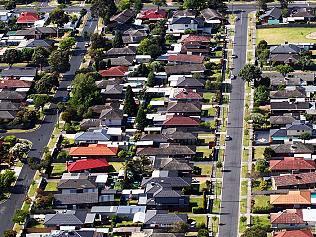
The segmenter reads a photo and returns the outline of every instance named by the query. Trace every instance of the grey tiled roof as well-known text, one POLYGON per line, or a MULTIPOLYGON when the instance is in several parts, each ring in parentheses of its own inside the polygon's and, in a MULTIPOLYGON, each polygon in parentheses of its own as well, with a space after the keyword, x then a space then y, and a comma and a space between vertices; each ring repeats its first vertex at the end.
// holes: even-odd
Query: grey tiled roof
POLYGON ((189 77, 182 77, 177 80, 177 82, 176 86, 179 87, 185 87, 183 88, 190 87, 203 87, 204 85, 205 84, 201 81, 197 79, 189 77))
POLYGON ((202 64, 189 64, 185 65, 170 65, 165 67, 165 70, 168 75, 175 74, 190 74, 193 72, 204 72, 206 69, 204 65, 202 64))
POLYGON ((112 48, 106 52, 106 55, 110 56, 113 55, 123 55, 121 56, 128 55, 136 55, 136 48, 132 47, 126 47, 122 48, 112 48))
POLYGON ((54 196, 56 205, 67 205, 86 204, 93 204, 98 203, 98 192, 87 192, 85 193, 78 193, 60 194, 55 194, 54 196))
POLYGON ((173 155, 193 155, 196 153, 189 148, 190 147, 179 145, 171 145, 167 147, 162 148, 164 149, 158 148, 154 148, 150 147, 141 149, 138 149, 137 154, 138 155, 154 155, 152 156, 159 155, 166 155, 164 156, 173 155))
POLYGON ((9 68, 1 71, 2 78, 3 77, 12 77, 10 76, 19 77, 33 77, 35 76, 37 71, 36 68, 9 68))
POLYGON ((58 189, 83 189, 92 188, 96 188, 96 185, 91 181, 87 179, 83 178, 78 178, 80 179, 69 179, 63 180, 63 179, 59 181, 58 185, 58 189))
POLYGON ((201 112, 201 105, 196 104, 188 102, 169 102, 168 106, 167 111, 173 113, 179 113, 183 112, 188 113, 197 113, 201 112))
POLYGON ((298 143, 290 144, 285 144, 271 145, 271 148, 278 154, 282 154, 286 153, 291 154, 312 154, 314 151, 315 150, 313 145, 309 144, 304 144, 300 142, 296 142, 298 143))
POLYGON ((280 19, 282 15, 281 9, 279 8, 275 8, 275 7, 269 10, 264 14, 260 16, 260 19, 262 19, 266 17, 273 17, 275 19, 280 19))
POLYGON ((270 119, 270 123, 272 124, 279 125, 292 124, 295 120, 296 119, 291 116, 271 116, 270 119))
POLYGON ((62 226, 69 225, 83 225, 85 221, 86 215, 87 217, 87 213, 86 211, 82 211, 76 210, 78 211, 68 211, 65 213, 50 214, 46 214, 45 217, 44 224, 47 225, 58 225, 62 226))
POLYGON ((98 141, 108 141, 112 138, 108 135, 107 134, 107 130, 103 129, 100 129, 98 130, 83 132, 76 133, 74 138, 76 142, 77 141, 89 141, 93 140, 98 141))
POLYGON ((21 93, 14 91, 0 91, 0 100, 24 100, 26 98, 26 94, 25 93, 21 93))
POLYGON ((191 178, 173 177, 151 177, 149 178, 143 178, 141 185, 143 187, 145 187, 148 183, 151 185, 156 183, 164 187, 172 187, 177 188, 186 187, 191 185, 191 178))
POLYGON ((297 54, 301 52, 301 49, 297 46, 293 44, 281 44, 283 45, 275 46, 271 47, 270 49, 270 53, 273 54, 297 54))
POLYGON ((191 171, 192 169, 192 167, 185 161, 181 161, 177 159, 171 158, 155 158, 153 165, 153 166, 155 169, 168 170, 173 170, 182 171, 186 170, 187 171, 191 171))
POLYGON ((146 212, 145 220, 144 224, 149 224, 147 225, 153 224, 166 225, 170 225, 174 224, 178 222, 182 222, 186 223, 188 218, 187 214, 181 214, 169 213, 161 211, 154 210, 150 210, 146 212))
POLYGON ((270 94, 270 98, 274 99, 277 98, 305 98, 306 96, 305 90, 302 88, 297 88, 293 90, 287 90, 271 91, 270 94))
POLYGON ((224 17, 217 11, 213 9, 207 8, 201 11, 201 15, 206 19, 204 20, 208 20, 219 19, 224 20, 224 17))
POLYGON ((302 102, 292 103, 285 101, 283 102, 271 102, 271 110, 307 110, 312 107, 311 106, 309 102, 302 102))

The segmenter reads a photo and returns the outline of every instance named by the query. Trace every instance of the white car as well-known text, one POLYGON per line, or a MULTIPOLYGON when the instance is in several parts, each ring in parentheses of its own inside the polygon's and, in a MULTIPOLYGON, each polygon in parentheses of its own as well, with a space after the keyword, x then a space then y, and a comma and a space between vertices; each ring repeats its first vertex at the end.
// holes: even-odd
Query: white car
POLYGON ((70 86, 67 86, 67 90, 69 93, 72 89, 72 86, 68 85, 70 86))
POLYGON ((236 75, 231 75, 230 78, 232 80, 236 79, 236 75))
POLYGON ((239 57, 235 54, 233 54, 232 57, 234 59, 239 57))

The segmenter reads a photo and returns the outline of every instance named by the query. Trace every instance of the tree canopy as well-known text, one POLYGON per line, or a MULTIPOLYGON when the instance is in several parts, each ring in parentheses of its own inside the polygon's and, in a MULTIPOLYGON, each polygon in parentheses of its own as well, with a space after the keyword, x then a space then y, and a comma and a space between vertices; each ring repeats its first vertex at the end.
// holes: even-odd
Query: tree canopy
POLYGON ((69 70, 70 69, 69 56, 69 51, 56 50, 52 52, 48 59, 48 62, 53 72, 63 73, 69 70))
POLYGON ((128 85, 128 86, 125 93, 124 106, 123 111, 130 116, 136 116, 137 106, 134 99, 134 94, 130 85, 128 85))
POLYGON ((33 53, 32 57, 32 61, 33 63, 41 68, 44 66, 46 66, 48 63, 49 52, 46 48, 42 47, 36 47, 33 53))
POLYGON ((115 31, 115 35, 112 42, 112 46, 115 48, 119 48, 124 46, 122 37, 122 33, 119 31, 115 31))
POLYGON ((281 64, 279 66, 278 64, 275 68, 275 70, 282 74, 284 77, 289 73, 294 71, 293 67, 289 66, 291 65, 283 64, 285 65, 281 64))
POLYGON ((67 36, 69 37, 66 37, 62 40, 60 41, 59 45, 59 49, 64 50, 70 50, 76 43, 76 41, 74 37, 73 37, 67 36))
POLYGON ((242 79, 249 83, 250 82, 261 78, 261 73, 262 75, 261 69, 256 66, 251 64, 247 64, 240 70, 239 75, 241 78, 242 76, 242 79))
POLYGON ((111 16, 113 16, 116 12, 117 10, 114 0, 92 0, 92 4, 90 9, 92 17, 100 17, 106 22, 108 22, 111 16))
POLYGON ((16 180, 15 172, 11 170, 5 170, 4 172, 0 174, 0 188, 3 189, 9 188, 14 181, 16 180))
POLYGON ((55 8, 49 15, 50 21, 55 24, 57 24, 58 27, 62 27, 64 24, 68 23, 70 19, 68 14, 64 13, 66 12, 60 8, 55 8))
POLYGON ((14 49, 6 49, 5 53, 4 51, 3 60, 4 62, 9 64, 11 66, 16 63, 20 62, 22 56, 21 51, 14 49))

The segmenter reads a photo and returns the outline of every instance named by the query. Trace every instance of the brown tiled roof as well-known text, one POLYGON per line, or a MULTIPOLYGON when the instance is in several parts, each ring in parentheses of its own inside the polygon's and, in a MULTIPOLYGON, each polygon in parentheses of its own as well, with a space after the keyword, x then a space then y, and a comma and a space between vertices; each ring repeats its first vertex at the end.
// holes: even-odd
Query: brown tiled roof
POLYGON ((115 66, 117 67, 112 67, 108 69, 104 70, 100 70, 99 73, 102 77, 123 77, 128 70, 128 67, 124 66, 115 66))
POLYGON ((312 160, 305 160, 304 158, 300 157, 284 157, 284 160, 270 160, 270 168, 272 171, 291 170, 315 170, 316 168, 315 162, 312 160))
POLYGON ((178 116, 173 116, 171 117, 166 119, 163 123, 163 125, 169 126, 173 125, 174 126, 197 126, 199 125, 199 121, 196 119, 190 117, 178 116))
POLYGON ((91 144, 87 147, 71 147, 70 150, 69 155, 72 156, 113 156, 117 154, 118 150, 118 148, 116 147, 107 147, 107 145, 103 144, 91 144))
POLYGON ((287 209, 282 212, 276 213, 272 213, 270 214, 270 218, 271 224, 303 224, 305 223, 303 219, 303 214, 301 209, 287 209))
POLYGON ((311 172, 309 173, 304 173, 287 175, 279 176, 273 176, 272 178, 275 184, 275 186, 290 186, 299 185, 312 184, 316 183, 316 172, 311 172))
POLYGON ((180 54, 176 54, 178 55, 169 55, 168 57, 168 61, 173 62, 180 62, 197 63, 202 63, 204 59, 204 56, 194 55, 180 54))
POLYGON ((274 205, 278 205, 297 204, 311 204, 311 192, 309 191, 289 191, 288 194, 283 195, 285 194, 270 195, 270 203, 274 205))
POLYGON ((311 231, 312 230, 307 229, 305 230, 295 230, 280 232, 275 232, 273 233, 273 237, 313 237, 313 235, 311 231))
POLYGON ((12 79, 8 80, 0 80, 0 89, 9 88, 30 88, 32 83, 32 82, 20 80, 12 79))

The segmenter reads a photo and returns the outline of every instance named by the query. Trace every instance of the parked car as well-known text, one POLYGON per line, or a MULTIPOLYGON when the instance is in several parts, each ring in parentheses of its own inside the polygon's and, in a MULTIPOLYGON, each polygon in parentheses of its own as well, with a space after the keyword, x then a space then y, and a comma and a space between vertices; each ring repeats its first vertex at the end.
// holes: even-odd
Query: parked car
POLYGON ((225 141, 229 141, 233 139, 228 135, 226 135, 225 140, 225 141))
POLYGON ((233 53, 232 58, 238 58, 238 57, 235 53, 234 55, 233 53))

